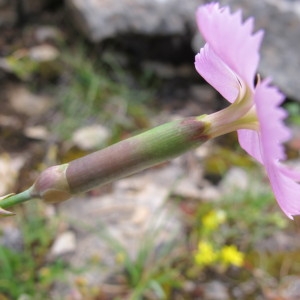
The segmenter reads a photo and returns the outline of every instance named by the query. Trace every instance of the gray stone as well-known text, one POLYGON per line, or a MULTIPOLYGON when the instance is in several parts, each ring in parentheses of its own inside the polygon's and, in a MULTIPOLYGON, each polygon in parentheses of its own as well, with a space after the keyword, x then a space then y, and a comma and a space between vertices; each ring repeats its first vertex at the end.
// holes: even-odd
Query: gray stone
POLYGON ((204 298, 208 300, 226 300, 230 299, 229 294, 227 288, 222 282, 215 280, 214 281, 208 282, 208 283, 204 285, 204 298))
POLYGON ((232 193, 234 191, 244 191, 248 190, 251 183, 250 184, 250 179, 249 175, 246 170, 243 169, 238 167, 232 167, 224 176, 221 182, 220 183, 220 187, 223 192, 223 193, 228 194, 232 193))
POLYGON ((74 253, 76 249, 76 237, 73 231, 67 231, 62 233, 55 239, 55 240, 51 248, 50 254, 51 258, 56 258, 63 255, 67 254, 74 253))
POLYGON ((294 276, 290 275, 292 276, 286 276, 282 281, 280 288, 283 299, 295 300, 300 298, 300 277, 298 276, 294 276))
POLYGON ((99 148, 104 146, 110 135, 110 130, 102 125, 98 124, 96 125, 91 125, 84 127, 80 128, 73 133, 72 140, 73 142, 78 148, 86 151, 95 150, 99 149, 99 148))
MULTIPOLYGON (((89 39, 97 43, 107 38, 115 38, 121 35, 134 36, 138 39, 138 35, 143 36, 174 36, 185 37, 192 32, 196 33, 195 11, 197 6, 207 1, 191 0, 187 1, 173 0, 113 0, 107 1, 85 0, 66 0, 66 6, 73 17, 74 22, 89 39)), ((252 1, 244 0, 222 0, 221 5, 230 5, 233 11, 241 8, 245 17, 254 16, 257 29, 261 28, 265 30, 265 37, 262 48, 262 57, 259 72, 264 76, 269 76, 273 78, 275 84, 288 96, 300 101, 300 85, 298 84, 300 59, 299 51, 300 47, 300 6, 299 1, 277 0, 252 1)), ((199 41, 194 43, 194 48, 199 51, 199 41)), ((172 52, 172 45, 170 45, 170 55, 172 52)), ((136 41, 136 47, 141 46, 136 41)))
POLYGON ((0 237, 0 245, 1 245, 15 251, 22 251, 23 249, 23 237, 21 231, 16 227, 11 226, 7 226, 2 229, 2 234, 0 237))
POLYGON ((105 1, 85 0, 66 0, 67 7, 72 14, 77 25, 87 36, 90 39, 95 42, 100 41, 106 38, 114 37, 120 34, 132 34, 155 35, 163 36, 164 35, 182 35, 187 33, 187 26, 195 25, 193 18, 196 7, 202 2, 198 0, 181 1, 179 0, 116 0, 105 1))
POLYGON ((52 105, 53 101, 49 96, 45 95, 40 95, 31 93, 24 85, 9 85, 7 91, 7 97, 10 104, 14 111, 24 115, 33 117, 43 115, 52 105))

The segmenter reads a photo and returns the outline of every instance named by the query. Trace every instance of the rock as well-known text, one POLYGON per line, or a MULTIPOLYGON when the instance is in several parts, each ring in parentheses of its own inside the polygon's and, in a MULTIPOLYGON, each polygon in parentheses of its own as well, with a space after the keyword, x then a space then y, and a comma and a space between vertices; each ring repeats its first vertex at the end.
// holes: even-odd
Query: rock
POLYGON ((72 138, 73 143, 80 149, 87 151, 92 150, 99 149, 99 147, 104 146, 106 142, 110 135, 110 134, 109 130, 105 127, 101 125, 93 125, 89 126, 83 127, 75 131, 72 138))
POLYGON ((176 196, 184 198, 195 199, 201 199, 202 195, 201 190, 195 183, 196 182, 191 181, 190 178, 182 178, 174 188, 173 194, 176 196))
POLYGON ((59 55, 59 51, 54 47, 50 45, 45 44, 41 44, 43 45, 36 46, 29 49, 28 53, 30 58, 35 61, 41 62, 48 61, 52 61, 58 58, 59 55))
MULTIPOLYGON (((195 35, 194 42, 194 48, 197 53, 200 47, 199 36, 196 27, 195 13, 196 7, 204 3, 206 1, 191 0, 187 1, 173 0, 156 1, 150 0, 120 0, 102 1, 66 0, 66 5, 73 18, 75 24, 91 41, 98 42, 108 38, 115 38, 124 35, 135 39, 131 46, 136 48, 140 51, 149 51, 150 47, 141 46, 142 36, 154 37, 159 36, 163 37, 174 36, 181 37, 176 43, 183 43, 182 38, 188 36, 192 31, 195 35)), ((255 16, 256 29, 265 29, 265 37, 262 48, 261 64, 258 71, 264 76, 272 77, 275 83, 287 96, 300 101, 300 85, 298 84, 300 59, 299 53, 300 41, 300 5, 298 1, 278 0, 252 1, 243 0, 223 0, 222 5, 230 4, 231 10, 242 9, 244 17, 255 16)), ((171 55, 174 45, 168 44, 169 55, 171 55)), ((185 59, 181 57, 178 61, 185 59)))
POLYGON ((20 169, 22 168, 24 164, 26 159, 23 155, 17 156, 10 154, 6 153, 2 153, 0 156, 0 179, 1 177, 0 184, 0 195, 3 195, 8 193, 14 190, 19 174, 20 169))
POLYGON ((15 112, 23 114, 30 117, 40 116, 46 112, 52 106, 53 102, 51 98, 47 96, 35 94, 29 91, 25 86, 21 85, 14 85, 9 87, 7 91, 7 96, 10 103, 15 112))
POLYGON ((46 127, 39 125, 35 126, 29 126, 24 129, 24 135, 29 138, 31 139, 40 140, 45 140, 49 139, 49 136, 51 136, 50 132, 48 131, 46 127))
POLYGON ((209 300, 228 300, 230 299, 227 287, 226 287, 222 282, 215 280, 205 284, 203 287, 204 291, 204 297, 202 298, 209 300))
POLYGON ((108 1, 80 0, 67 0, 66 5, 73 17, 74 22, 81 31, 92 41, 97 42, 123 34, 140 34, 149 36, 153 35, 156 36, 183 35, 187 34, 188 27, 195 25, 193 18, 195 9, 199 4, 199 0, 180 1, 181 0, 165 0, 161 1, 145 0, 112 0, 108 1))
POLYGON ((4 227, 2 226, 0 238, 0 245, 8 248, 15 251, 22 251, 23 249, 23 237, 21 232, 17 227, 11 226, 6 226, 4 227))
POLYGON ((234 191, 245 191, 249 189, 251 182, 246 170, 236 167, 232 167, 225 175, 222 180, 220 184, 220 186, 222 190, 225 194, 229 194, 233 192, 234 191))
POLYGON ((234 299, 246 299, 251 297, 251 295, 254 295, 257 290, 258 288, 259 290, 258 282, 254 281, 256 280, 252 278, 253 279, 246 280, 248 281, 241 282, 232 288, 232 294, 234 297, 234 299))
POLYGON ((296 275, 287 275, 281 277, 279 282, 277 282, 273 283, 273 285, 269 287, 264 289, 264 294, 266 297, 266 299, 271 299, 278 300, 276 299, 291 300, 299 300, 300 298, 300 277, 296 275))
POLYGON ((300 299, 300 277, 298 276, 294 276, 290 275, 292 276, 286 276, 282 281, 279 288, 280 292, 281 296, 282 294, 283 299, 294 300, 300 299))
POLYGON ((70 231, 66 231, 59 235, 55 240, 51 248, 50 253, 50 257, 54 258, 67 254, 74 253, 76 249, 76 238, 74 232, 70 231))
POLYGON ((27 294, 22 294, 16 299, 19 300, 30 300, 31 298, 31 296, 27 294))
POLYGON ((219 189, 211 184, 207 184, 203 186, 201 193, 201 199, 205 201, 214 201, 220 199, 221 196, 220 189, 219 189))

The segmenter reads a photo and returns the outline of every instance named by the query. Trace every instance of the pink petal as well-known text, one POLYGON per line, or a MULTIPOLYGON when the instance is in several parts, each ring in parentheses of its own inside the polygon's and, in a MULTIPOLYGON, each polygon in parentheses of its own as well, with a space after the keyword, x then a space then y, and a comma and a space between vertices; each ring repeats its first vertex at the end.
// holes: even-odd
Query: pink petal
POLYGON ((271 162, 265 165, 270 181, 271 185, 277 201, 279 205, 283 211, 289 218, 293 219, 293 216, 300 214, 300 185, 294 181, 294 178, 291 178, 285 171, 285 167, 278 162, 271 162))
POLYGON ((284 101, 284 96, 274 87, 269 86, 270 81, 268 78, 256 86, 254 93, 254 100, 256 111, 260 126, 259 132, 248 130, 238 130, 239 143, 244 150, 262 164, 266 164, 271 160, 284 160, 286 157, 284 148, 282 144, 291 138, 290 132, 283 122, 287 115, 285 111, 279 106, 284 101))
POLYGON ((284 166, 281 170, 285 175, 289 177, 295 181, 300 182, 300 170, 298 170, 292 169, 287 166, 284 166))
POLYGON ((261 145, 260 135, 259 132, 253 130, 243 129, 242 130, 238 130, 238 137, 240 145, 245 151, 263 165, 263 160, 262 156, 261 145))
POLYGON ((204 38, 219 58, 243 80, 245 81, 250 88, 253 88, 253 83, 259 60, 259 50, 263 35, 263 31, 259 31, 253 34, 253 18, 250 18, 243 23, 242 20, 241 11, 231 14, 228 7, 220 8, 218 3, 204 5, 199 7, 196 14, 199 29, 204 38))
POLYGON ((269 85, 270 80, 266 79, 255 88, 254 101, 256 105, 256 110, 260 125, 259 132, 252 132, 248 130, 239 130, 239 139, 242 147, 251 155, 259 161, 263 163, 265 167, 273 190, 277 201, 284 213, 290 218, 294 215, 300 214, 300 186, 296 181, 300 181, 300 173, 290 169, 280 164, 279 160, 284 160, 286 156, 284 148, 282 144, 288 140, 291 136, 290 132, 283 122, 287 115, 285 111, 280 106, 284 99, 284 97, 276 88, 269 85))
POLYGON ((276 88, 269 85, 270 81, 267 79, 260 83, 255 90, 254 101, 256 105, 256 110, 260 125, 261 145, 264 163, 266 165, 271 160, 284 160, 286 157, 283 143, 290 139, 291 135, 290 131, 283 122, 287 115, 287 113, 279 106, 284 100, 284 96, 276 88))
POLYGON ((200 53, 196 55, 195 60, 195 65, 196 69, 201 76, 210 84, 226 99, 231 102, 234 102, 238 95, 239 91, 239 84, 236 76, 223 62, 215 53, 207 43, 200 51, 200 53))

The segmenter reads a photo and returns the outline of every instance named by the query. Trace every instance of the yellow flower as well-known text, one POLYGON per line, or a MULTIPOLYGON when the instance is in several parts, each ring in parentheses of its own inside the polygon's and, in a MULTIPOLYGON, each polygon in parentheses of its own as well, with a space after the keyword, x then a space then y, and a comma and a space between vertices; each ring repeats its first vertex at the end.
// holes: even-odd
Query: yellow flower
POLYGON ((115 257, 116 262, 120 264, 123 264, 124 263, 126 258, 124 253, 122 252, 118 252, 115 257))
POLYGON ((215 211, 216 210, 212 210, 204 216, 202 220, 203 225, 205 230, 209 231, 213 231, 215 229, 226 220, 226 215, 224 211, 223 210, 219 210, 215 211))
POLYGON ((243 265, 244 261, 244 253, 240 252, 235 245, 230 245, 222 248, 220 255, 221 261, 225 266, 232 265, 236 265, 234 266, 240 267, 243 265))
POLYGON ((216 253, 212 245, 208 242, 204 241, 200 241, 198 245, 198 247, 197 251, 194 256, 195 261, 197 265, 202 266, 207 266, 212 264, 217 260, 218 256, 217 251, 216 253))

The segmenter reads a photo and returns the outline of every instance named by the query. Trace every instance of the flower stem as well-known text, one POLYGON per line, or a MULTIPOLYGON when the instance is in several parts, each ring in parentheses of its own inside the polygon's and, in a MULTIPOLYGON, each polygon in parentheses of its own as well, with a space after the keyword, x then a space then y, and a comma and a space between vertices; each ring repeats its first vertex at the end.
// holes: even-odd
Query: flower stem
POLYGON ((0 208, 7 208, 15 205, 29 200, 32 199, 31 188, 28 189, 18 194, 13 194, 13 195, 3 199, 0 202, 0 208))

